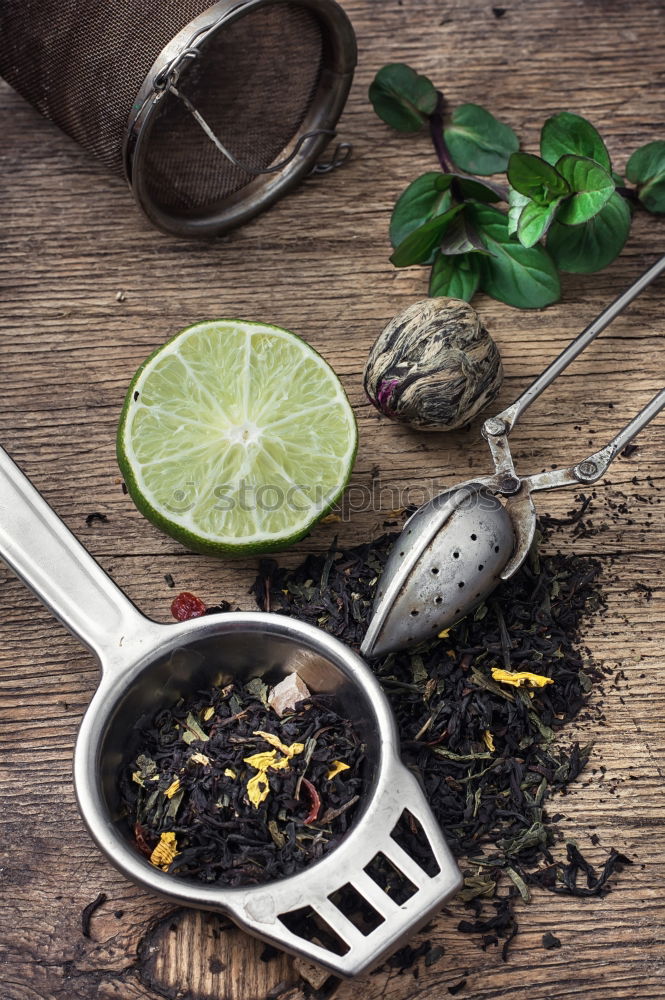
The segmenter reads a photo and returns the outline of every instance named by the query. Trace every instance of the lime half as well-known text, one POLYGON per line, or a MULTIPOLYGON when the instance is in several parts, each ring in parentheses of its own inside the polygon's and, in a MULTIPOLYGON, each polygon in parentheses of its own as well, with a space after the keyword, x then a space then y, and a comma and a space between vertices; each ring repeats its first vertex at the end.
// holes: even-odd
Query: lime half
POLYGON ((154 524, 195 551, 226 555, 275 551, 300 539, 339 499, 350 477, 357 446, 357 431, 353 412, 340 382, 330 366, 302 339, 279 327, 237 320, 220 320, 201 323, 185 329, 153 353, 138 370, 129 388, 118 428, 117 457, 129 492, 138 509, 154 524))

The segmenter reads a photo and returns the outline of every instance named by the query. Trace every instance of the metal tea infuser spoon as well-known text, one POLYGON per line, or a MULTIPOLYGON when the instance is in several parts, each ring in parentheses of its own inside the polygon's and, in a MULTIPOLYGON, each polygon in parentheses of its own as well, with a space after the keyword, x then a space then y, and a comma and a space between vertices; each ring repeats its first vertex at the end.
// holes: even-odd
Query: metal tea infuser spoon
POLYGON ((496 417, 486 420, 481 431, 489 446, 495 466, 494 475, 475 478, 450 488, 423 505, 409 518, 394 545, 379 580, 370 622, 360 652, 367 657, 379 657, 431 638, 458 621, 489 596, 501 580, 508 580, 524 562, 535 535, 536 513, 531 494, 535 491, 594 484, 603 476, 618 453, 665 407, 665 388, 661 389, 636 417, 603 448, 574 466, 524 477, 516 474, 507 437, 527 408, 590 343, 638 296, 641 292, 665 270, 664 256, 596 318, 549 366, 517 400, 496 417))
POLYGON ((399 739, 388 701, 370 669, 352 650, 325 632, 286 616, 259 612, 236 612, 211 615, 180 623, 162 624, 146 619, 94 560, 0 447, 0 556, 68 629, 95 655, 101 669, 100 683, 80 726, 74 758, 74 784, 81 814, 94 840, 114 865, 130 879, 176 903, 225 913, 247 931, 288 951, 302 955, 345 977, 360 974, 402 945, 461 886, 462 876, 417 780, 399 759, 399 739), (118 778, 122 767, 137 752, 135 726, 139 719, 176 704, 179 698, 219 683, 222 676, 252 677, 270 669, 285 675, 296 671, 311 691, 333 695, 337 707, 352 721, 366 749, 366 782, 349 829, 334 849, 299 873, 259 885, 231 887, 173 875, 154 867, 138 851, 120 803, 118 778), (336 903, 343 888, 376 913, 375 927, 358 926, 336 903), (408 897, 399 903, 390 893, 392 888, 371 876, 375 864, 388 869, 408 897), (405 844, 398 830, 405 809, 412 830, 419 826, 422 836, 405 844), (294 924, 292 919, 305 910, 310 916, 294 924))

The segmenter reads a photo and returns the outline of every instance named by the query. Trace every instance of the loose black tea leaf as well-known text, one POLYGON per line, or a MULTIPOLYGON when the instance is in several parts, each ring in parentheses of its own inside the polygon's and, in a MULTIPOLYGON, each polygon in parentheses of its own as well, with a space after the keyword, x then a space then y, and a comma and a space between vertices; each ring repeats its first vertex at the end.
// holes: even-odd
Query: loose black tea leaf
POLYGON ((269 707, 267 677, 242 683, 238 679, 195 694, 171 708, 162 709, 138 726, 132 741, 140 750, 132 751, 120 777, 121 798, 136 846, 153 864, 172 874, 232 885, 257 884, 296 873, 334 847, 349 828, 364 786, 363 766, 365 749, 351 723, 339 715, 331 697, 311 695, 280 716, 269 707))
POLYGON ((91 527, 94 522, 96 521, 100 523, 108 523, 109 517, 103 513, 97 512, 94 512, 87 514, 85 519, 87 527, 91 527))
POLYGON ((91 937, 90 930, 92 917, 96 910, 107 901, 107 894, 101 891, 94 900, 85 906, 81 914, 81 931, 83 936, 87 938, 91 937))
MULTIPOLYGON (((547 813, 550 798, 567 787, 586 766, 592 747, 560 739, 561 729, 585 710, 590 692, 603 676, 582 647, 584 625, 589 616, 605 608, 599 578, 601 563, 593 558, 539 553, 534 549, 529 560, 511 579, 501 584, 488 601, 435 642, 389 656, 372 665, 393 707, 399 728, 403 760, 421 779, 429 801, 467 877, 460 896, 476 914, 474 921, 463 921, 460 930, 483 935, 484 947, 503 939, 503 957, 518 928, 513 906, 518 898, 528 899, 531 886, 572 895, 602 895, 612 875, 628 860, 612 851, 599 875, 591 871, 577 849, 568 844, 566 862, 556 862, 551 850, 561 839, 557 816, 547 813)), ((367 544, 309 557, 295 569, 280 568, 274 560, 264 560, 253 589, 258 605, 315 624, 357 648, 364 635, 378 578, 397 533, 367 544)), ((580 512, 564 522, 578 529, 590 503, 582 496, 580 512)))

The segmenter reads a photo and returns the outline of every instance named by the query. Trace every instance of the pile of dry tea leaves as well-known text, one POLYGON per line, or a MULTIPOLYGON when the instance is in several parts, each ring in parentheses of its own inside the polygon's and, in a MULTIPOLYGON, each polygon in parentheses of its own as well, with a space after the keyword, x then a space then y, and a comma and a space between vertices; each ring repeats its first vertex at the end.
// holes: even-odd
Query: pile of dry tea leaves
MULTIPOLYGON (((595 871, 573 844, 567 844, 565 858, 556 860, 551 849, 563 839, 556 824, 562 817, 547 811, 548 801, 572 782, 586 765, 592 746, 556 740, 557 731, 579 715, 602 672, 591 664, 581 646, 585 619, 605 607, 599 583, 600 562, 584 557, 539 554, 535 546, 527 563, 483 604, 437 641, 373 662, 374 669, 391 702, 400 730, 403 760, 417 774, 453 851, 461 860, 466 879, 461 895, 475 919, 460 922, 460 931, 482 934, 484 948, 503 940, 503 955, 517 930, 514 902, 520 896, 528 902, 531 885, 577 896, 603 895, 613 873, 629 860, 612 850, 601 872, 595 871)), ((253 589, 259 607, 295 616, 322 628, 357 648, 365 632, 377 579, 396 535, 392 533, 368 544, 311 557, 294 570, 281 569, 273 560, 264 560, 253 589)))
POLYGON ((132 737, 133 750, 120 775, 121 800, 137 847, 156 866, 173 874, 235 886, 255 884, 294 874, 333 848, 348 828, 363 787, 364 746, 350 722, 339 716, 330 697, 308 696, 280 715, 271 707, 266 679, 254 678, 245 683, 234 681, 199 693, 138 722, 132 737))

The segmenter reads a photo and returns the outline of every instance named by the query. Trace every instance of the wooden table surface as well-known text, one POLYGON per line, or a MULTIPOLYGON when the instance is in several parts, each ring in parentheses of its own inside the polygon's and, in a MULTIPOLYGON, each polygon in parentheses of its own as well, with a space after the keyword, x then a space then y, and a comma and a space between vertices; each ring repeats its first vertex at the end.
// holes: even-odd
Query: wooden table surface
MULTIPOLYGON (((424 270, 394 271, 388 262, 387 225, 394 198, 418 173, 436 166, 426 137, 402 138, 379 123, 365 98, 372 75, 385 62, 406 60, 436 80, 451 102, 481 102, 513 126, 533 151, 546 115, 563 108, 586 115, 599 127, 620 170, 636 145, 664 137, 665 5, 657 0, 507 0, 501 9, 477 0, 344 0, 358 33, 360 65, 340 131, 356 151, 345 169, 307 183, 263 217, 213 244, 193 244, 156 233, 138 216, 127 190, 4 85, 0 87, 2 195, 1 442, 105 569, 147 614, 166 621, 172 595, 164 575, 213 604, 223 597, 248 609, 255 561, 226 563, 190 554, 145 522, 122 491, 113 450, 116 425, 127 383, 139 362, 168 336, 196 320, 230 315, 267 320, 301 333, 334 364, 360 419, 360 447, 352 485, 357 499, 370 484, 373 465, 400 501, 488 467, 477 427, 451 436, 421 436, 381 421, 362 395, 362 369, 370 345, 391 316, 427 292, 424 270), (86 525, 86 515, 96 510, 109 518, 86 525)), ((569 734, 596 740, 593 763, 560 804, 565 832, 600 861, 612 845, 635 859, 608 897, 598 902, 539 894, 521 915, 522 928, 507 963, 455 929, 464 909, 456 903, 421 935, 446 948, 440 961, 401 972, 387 967, 336 990, 338 1000, 450 996, 448 988, 466 980, 458 995, 468 1000, 601 1000, 665 998, 665 793, 663 515, 665 420, 644 431, 634 457, 618 461, 594 503, 595 537, 575 540, 565 532, 555 540, 566 550, 592 553, 606 562, 607 613, 590 627, 586 640, 594 657, 626 674, 594 695, 606 724, 582 723, 569 734), (561 950, 544 951, 540 938, 550 930, 562 940, 561 950), (629 514, 606 515, 619 494, 626 496, 629 514)), ((290 957, 260 962, 262 946, 213 916, 175 909, 127 883, 93 846, 76 811, 70 762, 78 723, 97 681, 96 665, 4 567, 0 566, 1 693, 0 994, 9 1000, 155 1000, 263 1000, 272 991, 300 1000, 309 988, 290 957), (92 918, 90 938, 81 935, 81 910, 102 891, 107 897, 92 918)), ((540 470, 588 454, 664 383, 664 282, 648 291, 533 408, 515 436, 515 456, 522 469, 540 470)), ((481 297, 476 302, 502 351, 507 376, 499 403, 507 404, 577 330, 663 251, 664 221, 638 213, 624 255, 597 277, 565 276, 563 302, 543 312, 523 313, 481 297)), ((338 523, 319 526, 286 560, 325 548, 337 532, 345 545, 378 533, 386 512, 376 505, 338 523)), ((539 507, 559 516, 573 505, 571 491, 545 496, 539 507)))

